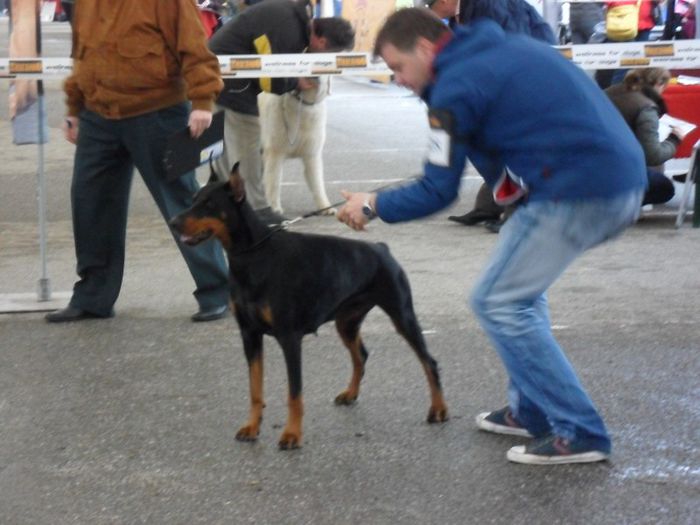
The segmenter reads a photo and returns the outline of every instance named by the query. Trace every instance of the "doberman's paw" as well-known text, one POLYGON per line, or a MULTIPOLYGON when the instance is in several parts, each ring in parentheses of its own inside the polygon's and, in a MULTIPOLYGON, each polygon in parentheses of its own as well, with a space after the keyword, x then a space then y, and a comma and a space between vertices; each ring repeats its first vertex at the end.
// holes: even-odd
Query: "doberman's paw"
POLYGON ((236 434, 236 440, 241 441, 248 442, 256 441, 259 433, 259 428, 256 426, 250 425, 246 425, 241 427, 236 434))
POLYGON ((354 404, 357 399, 358 395, 356 393, 354 394, 346 390, 342 392, 336 397, 334 401, 336 405, 350 405, 354 404))
POLYGON ((448 412, 446 407, 437 408, 431 407, 428 414, 427 418, 427 422, 432 424, 433 423, 439 423, 446 422, 449 418, 448 412))
POLYGON ((295 433, 286 431, 281 435, 278 445, 281 450, 289 450, 296 449, 301 447, 301 436, 295 433))

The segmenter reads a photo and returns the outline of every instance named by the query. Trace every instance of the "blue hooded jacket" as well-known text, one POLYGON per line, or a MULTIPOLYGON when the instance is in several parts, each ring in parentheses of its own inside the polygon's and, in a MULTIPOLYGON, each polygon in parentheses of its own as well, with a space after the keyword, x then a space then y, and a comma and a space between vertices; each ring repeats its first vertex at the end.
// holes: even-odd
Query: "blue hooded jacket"
POLYGON ((422 95, 433 115, 441 115, 441 130, 431 132, 431 139, 445 157, 441 163, 431 154, 425 164, 423 177, 414 183, 378 194, 376 205, 379 216, 386 222, 404 221, 428 215, 448 206, 457 198, 462 175, 468 158, 490 186, 494 187, 506 166, 527 185, 529 200, 570 200, 611 197, 628 191, 645 188, 647 183, 644 155, 638 141, 609 99, 585 73, 566 59, 554 48, 523 35, 507 34, 493 21, 482 19, 470 25, 457 28, 453 38, 437 55, 434 62, 435 79, 422 95))

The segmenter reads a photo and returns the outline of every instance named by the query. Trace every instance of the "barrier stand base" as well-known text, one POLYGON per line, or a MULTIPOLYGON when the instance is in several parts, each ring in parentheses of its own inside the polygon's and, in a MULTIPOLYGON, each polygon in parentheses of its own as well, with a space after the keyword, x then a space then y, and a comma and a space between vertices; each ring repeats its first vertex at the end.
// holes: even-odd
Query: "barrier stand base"
POLYGON ((22 313, 51 311, 63 308, 67 305, 72 295, 72 291, 66 291, 62 292, 52 292, 50 300, 39 300, 36 293, 12 293, 0 294, 0 314, 9 313, 22 313))

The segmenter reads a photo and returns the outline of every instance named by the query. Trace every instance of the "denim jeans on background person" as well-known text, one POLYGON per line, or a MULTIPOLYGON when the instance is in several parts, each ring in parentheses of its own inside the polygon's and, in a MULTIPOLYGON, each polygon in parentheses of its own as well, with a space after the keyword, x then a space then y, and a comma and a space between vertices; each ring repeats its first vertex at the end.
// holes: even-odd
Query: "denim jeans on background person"
POLYGON ((610 452, 611 442, 603 421, 552 334, 545 291, 582 252, 619 234, 638 218, 643 192, 642 188, 612 198, 575 201, 554 201, 529 202, 519 207, 502 228, 494 251, 471 296, 472 308, 503 361, 509 377, 509 405, 517 420, 537 438, 552 433, 565 439, 583 438, 604 452, 610 452))

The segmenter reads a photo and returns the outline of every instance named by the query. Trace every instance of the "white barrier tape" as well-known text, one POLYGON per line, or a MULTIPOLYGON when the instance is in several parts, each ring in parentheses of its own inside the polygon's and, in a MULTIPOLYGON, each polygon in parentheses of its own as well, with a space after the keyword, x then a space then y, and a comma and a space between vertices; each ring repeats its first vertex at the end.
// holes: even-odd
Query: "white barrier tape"
MULTIPOLYGON (((222 78, 295 77, 323 75, 387 75, 392 73, 382 60, 373 61, 370 53, 314 53, 310 54, 233 55, 218 55, 222 78)), ((35 79, 68 76, 72 69, 72 60, 68 58, 0 58, 0 78, 20 78, 35 79)))
MULTIPOLYGON (((363 75, 391 75, 390 71, 382 60, 373 61, 370 53, 315 53, 311 54, 237 55, 218 56, 222 77, 227 78, 295 77, 326 75, 358 76, 363 75)), ((555 46, 564 56, 583 69, 605 69, 659 67, 674 69, 700 69, 700 40, 685 40, 594 44, 555 46)), ((14 59, 0 58, 0 78, 22 78, 35 79, 67 76, 72 71, 72 60, 68 58, 21 58, 14 59)))

